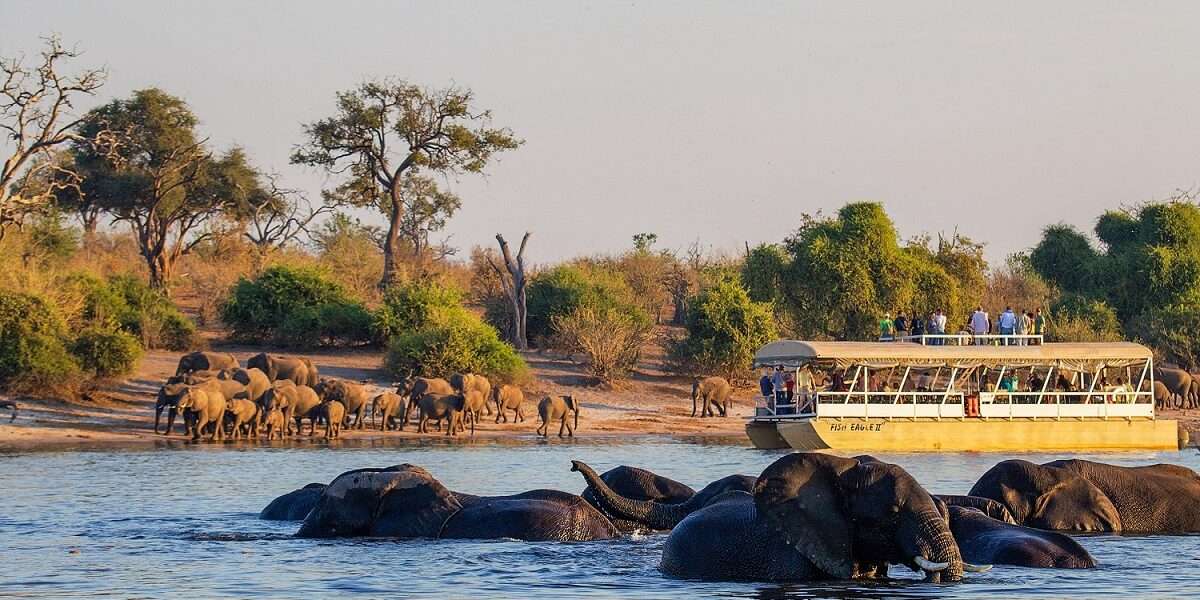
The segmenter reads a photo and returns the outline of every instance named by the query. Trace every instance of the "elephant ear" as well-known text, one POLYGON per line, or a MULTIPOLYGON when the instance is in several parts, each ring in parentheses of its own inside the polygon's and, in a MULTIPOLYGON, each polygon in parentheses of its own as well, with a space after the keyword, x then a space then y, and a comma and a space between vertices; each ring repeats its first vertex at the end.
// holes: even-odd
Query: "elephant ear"
POLYGON ((783 457, 764 470, 756 482, 754 492, 756 509, 768 523, 783 534, 786 541, 822 571, 836 578, 851 578, 856 571, 852 551, 852 525, 845 512, 845 501, 839 482, 840 475, 858 464, 856 460, 819 454, 799 453, 783 457))

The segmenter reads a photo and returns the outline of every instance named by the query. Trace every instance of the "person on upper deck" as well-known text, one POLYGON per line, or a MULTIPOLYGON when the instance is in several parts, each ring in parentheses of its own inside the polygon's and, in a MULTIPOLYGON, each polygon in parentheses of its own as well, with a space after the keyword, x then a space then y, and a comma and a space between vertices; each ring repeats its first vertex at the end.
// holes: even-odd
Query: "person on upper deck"
MULTIPOLYGON (((1027 311, 1023 310, 1017 313, 1016 322, 1015 333, 1017 336, 1024 336, 1029 334, 1032 327, 1032 319, 1027 311)), ((1022 337, 1017 339, 1017 345, 1023 346, 1027 344, 1027 340, 1022 337)))
POLYGON ((1041 308, 1037 308, 1033 318, 1033 328, 1032 330, 1034 335, 1045 336, 1047 331, 1048 321, 1043 313, 1041 308))
POLYGON ((786 392, 785 379, 782 366, 776 366, 771 381, 774 393, 775 400, 777 405, 786 404, 786 392))
POLYGON ((913 317, 910 324, 911 334, 918 341, 924 343, 920 338, 925 334, 925 322, 918 311, 913 317))
POLYGON ((880 341, 891 341, 894 337, 894 322, 892 321, 890 313, 885 313, 884 317, 879 321, 880 335, 880 341))
MULTIPOLYGON (((1009 305, 1000 316, 998 320, 999 332, 1000 336, 1012 336, 1015 332, 1017 317, 1009 305)), ((1012 340, 1003 340, 1001 345, 1010 345, 1012 340)))
MULTIPOLYGON (((986 335, 989 331, 990 322, 987 313, 983 311, 980 305, 972 314, 970 320, 970 331, 976 336, 981 336, 986 335)), ((983 342, 983 339, 976 339, 975 343, 980 346, 983 342)))
POLYGON ((894 321, 894 325, 895 335, 898 340, 908 335, 908 330, 909 324, 903 312, 899 312, 894 321))

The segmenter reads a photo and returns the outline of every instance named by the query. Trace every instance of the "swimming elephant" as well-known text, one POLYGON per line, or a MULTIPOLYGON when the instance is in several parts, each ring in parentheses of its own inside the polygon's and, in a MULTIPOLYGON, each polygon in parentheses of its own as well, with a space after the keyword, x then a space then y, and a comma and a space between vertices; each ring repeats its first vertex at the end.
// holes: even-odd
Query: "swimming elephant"
POLYGON ((452 394, 456 392, 449 382, 440 378, 410 377, 397 386, 397 394, 407 399, 401 420, 401 430, 416 415, 414 411, 420 398, 428 393, 445 394, 452 394))
MULTIPOLYGON (((456 392, 461 393, 471 390, 477 390, 486 399, 491 398, 491 390, 493 386, 486 376, 468 373, 467 374, 455 373, 448 380, 451 386, 456 392)), ((490 404, 485 402, 483 409, 485 414, 489 416, 493 414, 490 404)))
POLYGON ((302 521, 316 504, 326 486, 322 483, 310 483, 303 487, 273 499, 260 513, 259 518, 265 520, 294 521, 302 521))
POLYGON ((574 433, 578 426, 578 422, 580 409, 578 401, 572 395, 564 395, 556 397, 545 397, 539 402, 538 411, 542 423, 536 430, 537 434, 548 437, 550 423, 558 420, 560 425, 558 437, 563 437, 564 429, 570 437, 574 437, 574 433))
POLYGON ((503 385, 495 386, 492 391, 492 401, 496 406, 497 414, 495 422, 500 424, 501 420, 508 423, 508 418, 505 411, 510 410, 514 411, 513 422, 523 422, 525 418, 523 410, 524 394, 521 388, 514 385, 504 384, 503 385))
POLYGON ((343 405, 347 419, 353 415, 354 419, 353 423, 347 422, 348 426, 362 430, 365 426, 364 414, 369 402, 367 391, 363 385, 340 379, 330 379, 321 380, 313 389, 323 401, 338 401, 343 405))
MULTIPOLYGON (((650 501, 666 504, 673 504, 683 502, 695 495, 695 490, 684 484, 644 469, 622 465, 609 470, 598 477, 616 494, 626 499, 650 501)), ((648 529, 643 523, 618 517, 604 510, 597 498, 594 489, 590 485, 580 494, 584 499, 603 513, 622 531, 629 532, 641 529, 648 529)))
MULTIPOLYGON (((667 502, 655 499, 639 499, 622 495, 608 486, 607 482, 586 464, 573 462, 573 468, 582 474, 594 498, 606 513, 631 523, 642 529, 660 531, 671 530, 690 514, 707 506, 715 499, 729 492, 737 491, 751 493, 758 478, 744 475, 731 475, 712 482, 699 491, 695 492, 676 502, 667 502)), ((675 487, 676 492, 682 491, 675 487)))
MULTIPOLYGON (((674 525, 664 547, 660 569, 674 577, 723 580, 796 580, 816 578, 885 578, 889 564, 902 564, 924 573, 928 582, 961 580, 964 570, 985 570, 965 563, 934 498, 900 467, 874 460, 861 460, 814 453, 798 453, 784 456, 765 469, 755 482, 753 494, 736 490, 719 494, 674 525)), ((607 509, 621 516, 624 508, 596 484, 598 477, 587 477, 607 509)), ((586 474, 585 465, 576 461, 572 467, 586 474)))
POLYGON ((297 358, 269 355, 265 353, 260 353, 247 360, 247 368, 256 368, 263 372, 271 382, 283 379, 288 379, 299 385, 315 386, 319 381, 316 371, 310 360, 303 358, 297 358))
POLYGON ((186 354, 180 357, 175 375, 184 375, 198 371, 218 371, 226 369, 235 369, 240 366, 237 360, 232 354, 203 351, 199 351, 186 354))
POLYGON ((700 409, 701 417, 715 416, 717 412, 723 417, 727 416, 732 399, 733 389, 727 380, 721 377, 709 377, 701 379, 697 379, 693 382, 691 395, 693 404, 692 417, 696 417, 698 408, 700 409))
POLYGON ((1039 465, 1023 460, 1005 460, 985 472, 971 490, 969 495, 990 498, 1004 505, 1019 524, 1040 529, 1086 532, 1166 533, 1200 533, 1200 478, 1195 471, 1182 466, 1163 464, 1135 467, 1124 467, 1083 460, 1057 460, 1039 465))
POLYGON ((978 509, 952 505, 947 507, 947 514, 951 531, 966 562, 980 564, 1001 564, 1035 568, 1092 568, 1096 566, 1094 558, 1075 540, 1064 534, 1010 524, 990 517, 978 509))
POLYGON ((296 535, 305 538, 358 537, 490 539, 516 539, 530 541, 580 541, 612 539, 619 533, 606 517, 578 496, 554 490, 535 490, 509 496, 482 497, 451 492, 423 468, 405 464, 381 469, 361 469, 341 474, 325 488, 296 535))

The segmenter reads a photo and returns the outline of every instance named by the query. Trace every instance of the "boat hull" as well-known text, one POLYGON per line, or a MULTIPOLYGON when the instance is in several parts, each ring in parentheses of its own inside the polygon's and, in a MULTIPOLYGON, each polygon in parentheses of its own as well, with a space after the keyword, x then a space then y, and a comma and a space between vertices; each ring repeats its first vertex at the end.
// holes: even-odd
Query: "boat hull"
POLYGON ((1053 420, 1041 419, 987 420, 975 418, 934 420, 838 419, 825 418, 776 421, 752 421, 747 424, 747 434, 757 448, 791 448, 799 450, 850 450, 904 452, 960 452, 964 451, 1007 452, 1101 450, 1177 450, 1186 442, 1176 420, 1116 419, 1053 420))

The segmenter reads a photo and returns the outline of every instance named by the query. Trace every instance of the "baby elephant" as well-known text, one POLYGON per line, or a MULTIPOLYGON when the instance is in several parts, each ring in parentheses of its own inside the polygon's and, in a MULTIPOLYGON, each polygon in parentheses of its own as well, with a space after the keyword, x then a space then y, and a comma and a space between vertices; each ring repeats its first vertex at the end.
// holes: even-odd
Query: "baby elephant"
POLYGON ((281 439, 283 439, 286 427, 284 413, 278 408, 274 408, 265 415, 264 422, 268 440, 272 440, 277 436, 281 439))
POLYGON ((249 436, 258 437, 258 406, 255 402, 239 397, 226 400, 226 420, 232 424, 232 440, 240 439, 244 425, 249 429, 249 436))
POLYGON ((380 413, 382 419, 379 425, 380 431, 386 431, 390 429, 399 428, 397 424, 392 421, 396 418, 401 416, 404 408, 402 398, 397 394, 390 392, 384 392, 374 397, 371 409, 372 426, 374 423, 376 412, 380 413))
MULTIPOLYGON (((465 396, 452 394, 442 394, 426 393, 418 400, 419 418, 418 433, 428 433, 428 423, 430 419, 444 419, 448 421, 446 436, 456 435, 457 427, 464 417, 466 406, 465 396)), ((474 421, 472 420, 471 434, 474 435, 474 421)))
POLYGON ((574 437, 574 431, 578 428, 579 404, 570 394, 557 397, 545 397, 539 402, 538 411, 542 423, 537 430, 538 434, 548 438, 548 428, 552 420, 558 420, 560 424, 558 437, 563 437, 564 428, 570 437, 574 437), (573 414, 573 422, 568 418, 573 414))
POLYGON ((333 400, 326 400, 313 409, 309 414, 315 425, 315 421, 319 418, 325 420, 325 439, 333 439, 339 437, 340 433, 346 413, 346 409, 339 401, 333 400))

